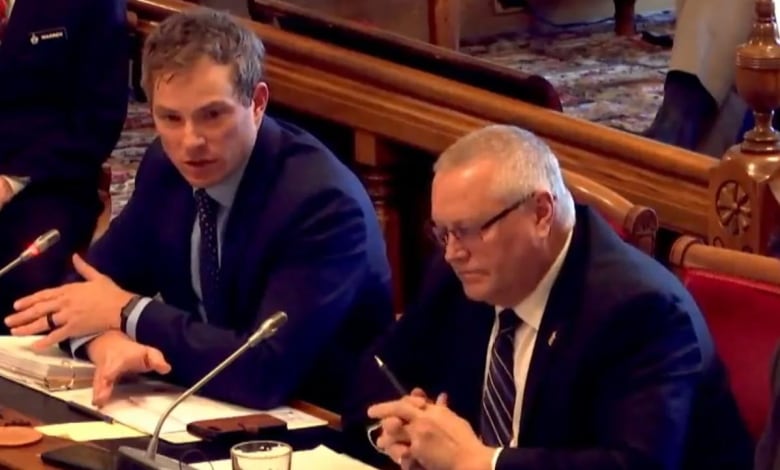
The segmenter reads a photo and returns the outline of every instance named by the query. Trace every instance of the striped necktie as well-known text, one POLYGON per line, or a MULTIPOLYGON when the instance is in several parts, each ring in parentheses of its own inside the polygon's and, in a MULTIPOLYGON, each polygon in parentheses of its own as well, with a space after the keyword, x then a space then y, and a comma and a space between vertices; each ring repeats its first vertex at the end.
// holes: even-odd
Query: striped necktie
POLYGON ((516 390, 514 378, 514 346, 515 332, 522 321, 512 309, 505 309, 499 313, 499 327, 491 349, 487 378, 483 392, 480 428, 482 440, 487 445, 493 447, 508 447, 512 439, 513 418, 516 398, 516 390))

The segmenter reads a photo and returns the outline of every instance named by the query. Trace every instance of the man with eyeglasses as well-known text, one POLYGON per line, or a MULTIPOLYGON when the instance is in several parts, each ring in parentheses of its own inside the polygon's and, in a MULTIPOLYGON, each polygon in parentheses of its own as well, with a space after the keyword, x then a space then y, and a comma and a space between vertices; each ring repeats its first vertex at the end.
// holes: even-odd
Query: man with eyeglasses
POLYGON ((516 127, 495 125, 468 134, 444 152, 436 163, 432 191, 433 234, 444 250, 443 262, 435 263, 425 282, 420 300, 372 350, 362 366, 345 419, 346 430, 368 436, 376 448, 404 467, 435 470, 606 469, 750 469, 752 446, 697 306, 675 277, 654 260, 622 241, 602 218, 587 207, 576 205, 562 178, 557 160, 547 145, 532 134, 516 127), (374 355, 385 364, 380 370, 374 355), (399 386, 387 377, 394 373, 399 386))

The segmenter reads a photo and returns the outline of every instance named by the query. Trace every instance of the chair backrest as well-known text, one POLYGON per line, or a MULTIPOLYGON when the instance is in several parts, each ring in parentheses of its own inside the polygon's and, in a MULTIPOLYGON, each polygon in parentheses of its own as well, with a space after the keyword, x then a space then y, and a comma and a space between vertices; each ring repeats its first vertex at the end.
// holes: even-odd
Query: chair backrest
POLYGON ((655 211, 648 207, 634 204, 613 190, 582 175, 571 171, 563 170, 563 174, 566 184, 576 201, 590 206, 604 216, 622 238, 651 256, 654 256, 656 238, 659 225, 658 217, 655 211))
POLYGON ((683 236, 674 244, 670 256, 670 265, 695 299, 704 316, 714 341, 716 349, 724 364, 729 375, 729 380, 742 416, 756 441, 764 429, 770 408, 770 365, 774 351, 780 339, 780 260, 762 256, 706 245, 701 240, 688 236, 683 236))

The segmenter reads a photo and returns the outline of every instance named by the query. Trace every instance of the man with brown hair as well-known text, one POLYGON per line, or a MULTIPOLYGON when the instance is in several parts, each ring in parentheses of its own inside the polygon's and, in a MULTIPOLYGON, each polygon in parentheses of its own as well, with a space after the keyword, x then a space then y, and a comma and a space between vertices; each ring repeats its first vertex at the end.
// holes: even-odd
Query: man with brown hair
POLYGON ((153 371, 164 373, 181 385, 192 385, 246 341, 264 320, 281 309, 290 319, 275 337, 252 349, 204 388, 205 395, 258 409, 277 406, 295 397, 338 410, 343 387, 361 352, 392 320, 388 264, 381 232, 372 205, 361 183, 324 145, 300 128, 265 115, 270 92, 263 78, 264 47, 258 37, 226 14, 206 9, 195 9, 168 17, 147 39, 143 57, 143 81, 160 138, 150 146, 138 171, 136 189, 126 208, 89 252, 87 260, 74 260, 83 281, 40 292, 17 302, 18 313, 8 319, 14 334, 35 334, 56 327, 38 346, 43 347, 71 337, 74 350, 82 349, 97 366, 93 401, 105 404, 117 379, 127 373, 153 371))

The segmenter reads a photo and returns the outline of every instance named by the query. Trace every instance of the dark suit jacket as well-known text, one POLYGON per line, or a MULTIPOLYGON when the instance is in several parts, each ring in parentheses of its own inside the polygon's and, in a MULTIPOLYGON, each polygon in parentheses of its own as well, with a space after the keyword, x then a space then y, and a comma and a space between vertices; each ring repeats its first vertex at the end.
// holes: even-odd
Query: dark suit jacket
POLYGON ((127 206, 89 253, 89 260, 126 290, 149 296, 159 292, 166 303, 154 301, 143 312, 137 326, 137 341, 159 348, 172 365, 171 379, 187 386, 194 383, 240 346, 264 319, 282 309, 290 318, 273 338, 249 351, 204 388, 205 395, 247 406, 265 408, 281 405, 291 398, 303 398, 338 410, 347 375, 353 373, 361 352, 392 322, 389 267, 385 247, 373 206, 358 178, 315 138, 300 129, 266 116, 234 200, 222 244, 220 284, 221 315, 201 323, 190 274, 190 239, 195 217, 193 190, 166 157, 158 141, 150 147, 138 171, 135 191, 127 206))
POLYGON ((770 415, 767 420, 766 428, 757 446, 755 462, 755 470, 780 470, 780 347, 775 352, 771 367, 771 379, 772 405, 770 415))
MULTIPOLYGON (((0 210, 0 265, 12 261, 34 238, 55 227, 63 235, 59 242, 43 256, 21 266, 0 279, 0 318, 13 311, 12 303, 20 297, 57 284, 72 266, 70 259, 72 253, 88 247, 101 208, 97 192, 101 164, 108 158, 118 139, 125 119, 128 102, 127 79, 128 69, 126 11, 126 0, 17 0, 0 48, 0 175, 29 178, 27 186, 0 210)), ((0 334, 8 331, 4 324, 0 324, 0 334)))
MULTIPOLYGON (((568 254, 551 291, 535 345, 525 389, 519 434, 520 449, 503 450, 497 464, 498 470, 599 469, 748 469, 751 461, 751 445, 697 306, 675 277, 656 262, 620 240, 602 218, 587 208, 577 207, 577 221, 568 254)), ((452 409, 478 429, 488 341, 495 315, 494 307, 466 299, 459 281, 443 261, 433 266, 420 301, 375 348, 406 387, 420 386, 432 396, 447 391, 452 409)), ((368 404, 397 397, 369 359, 365 361, 359 374, 355 394, 347 408, 346 425, 351 431, 363 428, 368 404)))
POLYGON ((86 184, 90 186, 90 194, 95 197, 100 166, 107 158, 117 141, 126 115, 128 96, 128 35, 125 0, 16 0, 0 50, 0 174, 31 178, 30 185, 55 181, 74 189, 86 184))

